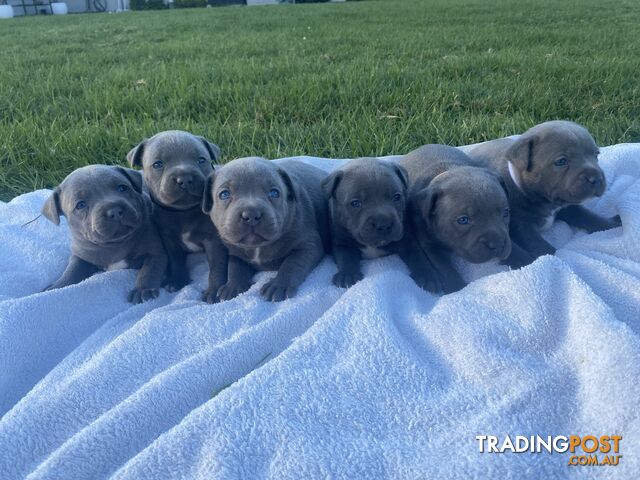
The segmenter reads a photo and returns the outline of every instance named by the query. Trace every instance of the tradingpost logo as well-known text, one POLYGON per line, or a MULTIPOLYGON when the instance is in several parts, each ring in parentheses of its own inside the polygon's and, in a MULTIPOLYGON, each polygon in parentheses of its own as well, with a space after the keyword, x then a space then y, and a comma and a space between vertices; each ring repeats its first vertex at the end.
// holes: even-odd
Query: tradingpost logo
POLYGON ((490 435, 476 435, 476 439, 478 443, 480 453, 495 454, 511 453, 522 454, 540 454, 544 452, 553 453, 567 453, 569 466, 615 466, 619 464, 621 458, 620 449, 622 435, 604 435, 600 436, 590 435, 580 436, 576 435, 562 436, 524 436, 518 435, 514 437, 507 435, 502 438, 490 435))

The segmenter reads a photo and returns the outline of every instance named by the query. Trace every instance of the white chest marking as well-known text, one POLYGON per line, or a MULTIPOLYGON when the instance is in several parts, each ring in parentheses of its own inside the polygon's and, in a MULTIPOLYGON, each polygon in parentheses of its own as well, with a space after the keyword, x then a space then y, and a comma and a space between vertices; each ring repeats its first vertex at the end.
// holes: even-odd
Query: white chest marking
POLYGON ((521 191, 522 191, 522 187, 520 181, 519 175, 515 168, 511 162, 508 162, 508 169, 510 176, 517 188, 521 191))
POLYGON ((387 252, 383 250, 376 247, 366 246, 368 247, 363 247, 360 249, 362 254, 363 259, 372 259, 387 255, 387 252))
POLYGON ((120 261, 109 265, 106 270, 110 271, 113 270, 124 269, 128 268, 128 264, 126 260, 122 260, 120 261))
POLYGON ((542 231, 548 231, 552 227, 555 220, 556 214, 560 207, 559 207, 555 209, 545 218, 544 223, 541 228, 542 231))
POLYGON ((186 248, 189 252, 198 252, 202 251, 202 250, 201 246, 197 244, 190 241, 189 237, 189 233, 184 233, 181 235, 181 239, 182 243, 186 248))
POLYGON ((253 255, 251 259, 251 262, 257 264, 258 266, 261 262, 260 258, 261 250, 260 248, 255 248, 253 252, 253 255))

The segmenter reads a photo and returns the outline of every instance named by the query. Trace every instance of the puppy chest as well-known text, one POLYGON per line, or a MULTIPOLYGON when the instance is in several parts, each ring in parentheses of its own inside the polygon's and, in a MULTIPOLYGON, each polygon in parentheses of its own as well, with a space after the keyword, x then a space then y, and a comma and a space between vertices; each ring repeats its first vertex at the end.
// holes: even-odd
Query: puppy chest
POLYGON ((197 252, 201 252, 203 249, 201 245, 191 234, 191 232, 182 232, 180 236, 180 240, 183 248, 187 251, 192 253, 197 252))
POLYGON ((361 250, 362 258, 367 259, 373 259, 388 255, 388 253, 386 250, 376 247, 367 246, 360 249, 361 250))
POLYGON ((551 211, 547 216, 543 218, 542 223, 540 229, 543 231, 547 231, 551 229, 555 220, 556 216, 557 213, 560 208, 556 208, 551 211))

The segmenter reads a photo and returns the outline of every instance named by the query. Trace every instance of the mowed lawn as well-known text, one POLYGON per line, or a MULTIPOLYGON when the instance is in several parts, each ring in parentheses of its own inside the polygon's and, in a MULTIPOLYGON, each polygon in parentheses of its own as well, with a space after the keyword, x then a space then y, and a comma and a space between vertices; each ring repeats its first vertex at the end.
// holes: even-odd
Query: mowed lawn
POLYGON ((186 129, 205 136, 222 146, 225 161, 240 156, 259 155, 271 158, 303 154, 332 157, 369 156, 404 153, 424 143, 467 144, 523 131, 538 122, 559 117, 586 124, 601 145, 640 141, 640 3, 635 0, 539 0, 532 2, 513 0, 374 0, 345 3, 241 7, 24 18, 0 21, 0 200, 34 189, 54 186, 75 167, 92 163, 124 163, 127 151, 141 139, 163 129, 186 129))

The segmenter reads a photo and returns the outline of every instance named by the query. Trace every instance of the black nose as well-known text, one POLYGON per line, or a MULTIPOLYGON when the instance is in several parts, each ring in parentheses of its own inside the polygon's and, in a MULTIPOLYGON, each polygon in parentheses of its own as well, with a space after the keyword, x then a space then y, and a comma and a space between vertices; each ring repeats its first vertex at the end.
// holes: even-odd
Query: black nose
POLYGON ((505 241, 496 239, 488 238, 484 238, 480 240, 480 241, 488 250, 495 254, 499 254, 503 252, 505 247, 505 241))
POLYGON ((385 234, 390 233, 394 225, 393 220, 386 218, 374 218, 369 220, 369 224, 370 228, 381 234, 385 234))
POLYGON ((253 226, 257 225, 260 221, 262 217, 262 213, 258 210, 254 209, 245 209, 240 214, 242 222, 253 226))
POLYGON ((121 207, 115 207, 108 209, 106 212, 106 216, 111 220, 121 220, 123 216, 123 208, 121 207))
POLYGON ((193 182, 193 176, 187 175, 178 175, 173 177, 173 181, 178 185, 181 187, 185 187, 191 185, 193 182))
POLYGON ((599 185, 602 181, 601 175, 593 173, 591 174, 583 174, 583 179, 590 184, 595 186, 599 185))

